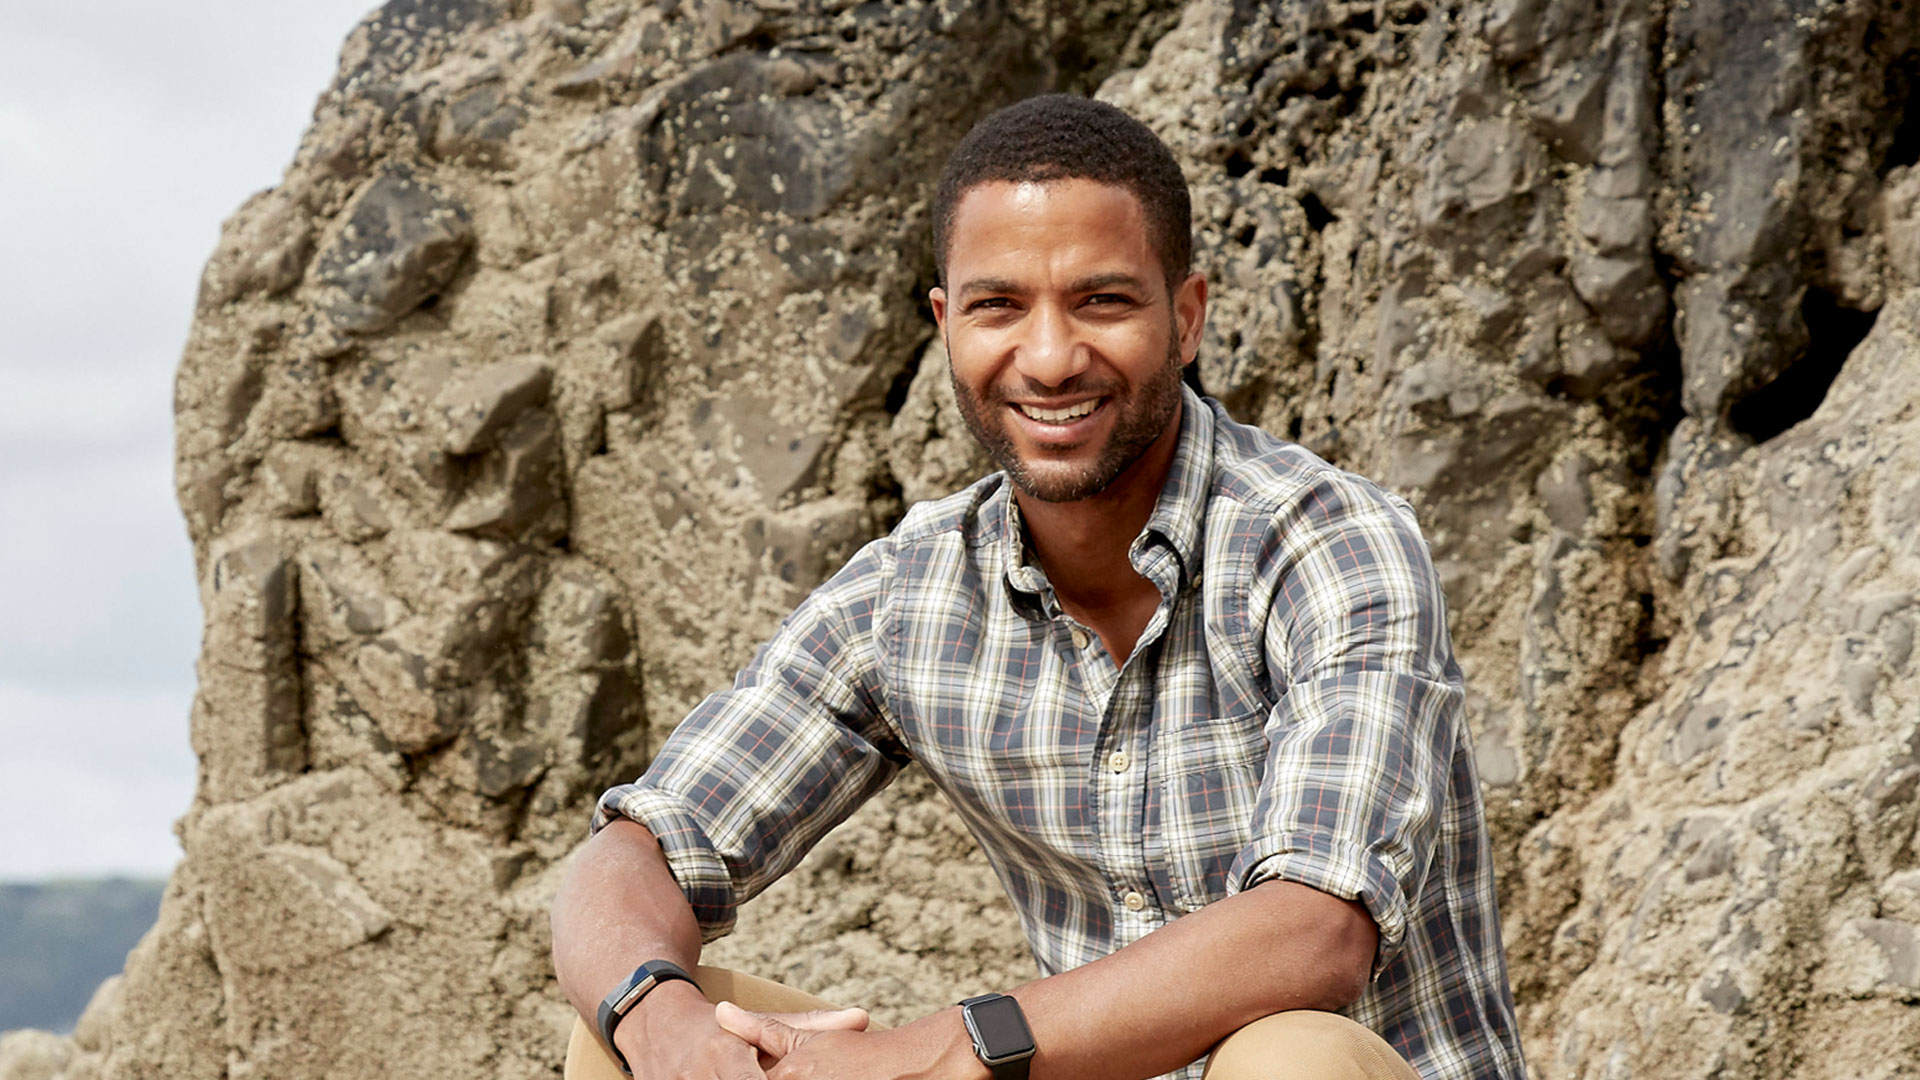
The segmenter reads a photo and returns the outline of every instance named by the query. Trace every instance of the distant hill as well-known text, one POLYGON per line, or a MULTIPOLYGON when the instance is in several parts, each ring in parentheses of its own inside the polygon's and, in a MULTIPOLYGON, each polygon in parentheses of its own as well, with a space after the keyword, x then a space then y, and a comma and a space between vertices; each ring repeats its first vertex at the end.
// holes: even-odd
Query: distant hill
POLYGON ((113 878, 87 881, 59 881, 35 884, 0 884, 0 1031, 29 1026, 63 1032, 70 1030, 100 982, 121 970, 127 953, 155 920, 165 881, 113 878))

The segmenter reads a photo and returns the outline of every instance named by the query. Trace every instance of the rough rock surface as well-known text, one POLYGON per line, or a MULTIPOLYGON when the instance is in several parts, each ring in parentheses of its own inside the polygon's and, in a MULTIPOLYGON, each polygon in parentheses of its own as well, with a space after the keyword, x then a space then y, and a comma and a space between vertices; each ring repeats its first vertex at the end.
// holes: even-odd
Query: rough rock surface
MULTIPOLYGON (((1897 0, 1102 0, 1098 3, 803 0, 391 0, 354 33, 285 181, 240 209, 208 266, 178 385, 180 499, 195 543, 207 622, 193 726, 201 780, 161 919, 68 1040, 15 1034, 0 1044, 0 1077, 552 1075, 568 1019, 546 966, 545 908, 599 788, 637 773, 675 719, 740 665, 796 600, 913 500, 945 491, 977 471, 920 298, 932 281, 925 206, 933 169, 969 124, 994 106, 1049 87, 1095 92, 1142 115, 1179 153, 1195 186, 1198 260, 1215 285, 1202 378, 1238 414, 1413 497, 1446 580, 1500 863, 1507 938, 1530 1064, 1538 1077, 1913 1077, 1920 1057, 1920 671, 1920 478, 1920 7, 1897 0)), ((910 775, 827 840, 709 955, 901 1018, 1032 970, 992 876, 924 779, 910 775)))

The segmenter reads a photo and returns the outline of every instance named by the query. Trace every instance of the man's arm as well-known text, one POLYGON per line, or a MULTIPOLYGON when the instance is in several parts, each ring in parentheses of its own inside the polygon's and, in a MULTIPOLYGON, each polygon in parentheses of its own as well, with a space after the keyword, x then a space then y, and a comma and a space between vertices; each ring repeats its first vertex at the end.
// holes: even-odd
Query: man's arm
POLYGON ((1362 906, 1292 882, 1274 881, 1202 908, 1095 962, 1015 990, 1029 1016, 1039 1048, 1034 1071, 1035 1080, 1074 1080, 1158 1075, 1197 1060, 1226 1035, 1264 1016, 1291 1009, 1337 1010, 1353 1002, 1365 988, 1377 941, 1373 923, 1362 906))
MULTIPOLYGON (((664 958, 692 972, 700 959, 701 933, 693 913, 652 834, 634 822, 615 819, 597 833, 579 852, 557 895, 552 912, 553 952, 556 976, 565 995, 583 1017, 593 1018, 602 999, 641 962, 664 958)), ((616 1044, 637 1075, 710 1076, 726 1080, 749 1080, 762 1076, 754 1049, 715 1025, 713 1009, 696 988, 684 982, 669 981, 656 986, 616 1029, 616 1044)))
MULTIPOLYGON (((708 697, 677 727, 640 781, 607 791, 595 812, 595 833, 575 858, 552 911, 554 964, 562 990, 590 1024, 604 996, 643 962, 660 958, 694 971, 702 943, 731 929, 737 907, 782 874, 823 835, 892 777, 906 758, 881 716, 871 671, 873 614, 890 562, 883 542, 869 545, 797 609, 730 689, 708 697)), ((638 1075, 736 1078, 761 1075, 753 1048, 714 1026, 713 1009, 692 985, 672 980, 654 988, 616 1029, 616 1043, 638 1075)), ((848 1025, 850 1017, 832 1013, 816 1022, 848 1025)))
MULTIPOLYGON (((1032 1080, 1120 1080, 1158 1075, 1195 1061, 1228 1034, 1266 1015, 1292 1009, 1338 1010, 1354 1001, 1366 985, 1377 939, 1373 922, 1360 905, 1291 882, 1271 881, 1182 918, 1097 961, 1014 989, 1039 1047, 1031 1067, 1032 1080)), ((751 1014, 724 1012, 720 1021, 782 1060, 768 1074, 775 1080, 832 1077, 985 1079, 988 1073, 975 1057, 957 1008, 948 1008, 891 1032, 802 1032, 751 1014)))

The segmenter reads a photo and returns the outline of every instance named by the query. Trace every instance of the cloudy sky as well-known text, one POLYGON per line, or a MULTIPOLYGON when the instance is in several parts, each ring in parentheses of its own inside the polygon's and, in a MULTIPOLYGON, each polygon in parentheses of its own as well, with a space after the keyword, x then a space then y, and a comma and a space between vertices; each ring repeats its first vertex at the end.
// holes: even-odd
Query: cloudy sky
POLYGON ((0 880, 115 873, 163 874, 179 855, 170 827, 190 801, 194 770, 187 729, 200 618, 188 546, 171 485, 171 379, 188 326, 199 269, 217 240, 219 223, 252 192, 276 184, 332 71, 344 36, 377 0, 189 0, 63 0, 0 7, 0 880))

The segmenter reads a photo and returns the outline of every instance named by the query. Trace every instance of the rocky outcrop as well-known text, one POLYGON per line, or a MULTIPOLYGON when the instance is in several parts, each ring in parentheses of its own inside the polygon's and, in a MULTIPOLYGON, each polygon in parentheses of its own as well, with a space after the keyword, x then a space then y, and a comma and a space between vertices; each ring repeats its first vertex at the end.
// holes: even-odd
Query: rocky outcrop
MULTIPOLYGON (((193 725, 201 782, 160 921, 69 1041, 10 1037, 0 1076, 551 1074, 569 1018, 546 969, 545 906, 599 788, 637 773, 679 715, 739 666, 800 596, 914 501, 977 471, 920 298, 932 281, 925 198, 945 151, 986 110, 1046 87, 1095 92, 1142 115, 1180 154, 1195 188, 1198 262, 1215 284, 1202 378, 1238 414, 1411 496, 1445 577, 1501 868, 1506 932, 1531 1064, 1539 1077, 1897 1076, 1920 1050, 1920 854, 1914 846, 1920 683, 1911 653, 1920 580, 1916 334, 1920 334, 1920 132, 1908 109, 1920 63, 1920 16, 1899 0, 1302 0, 1296 3, 840 3, 391 0, 354 33, 286 179, 236 214, 207 270, 178 385, 179 481, 208 618, 193 725)), ((925 780, 908 775, 757 904, 712 956, 901 1018, 1032 970, 993 878, 925 780)))

